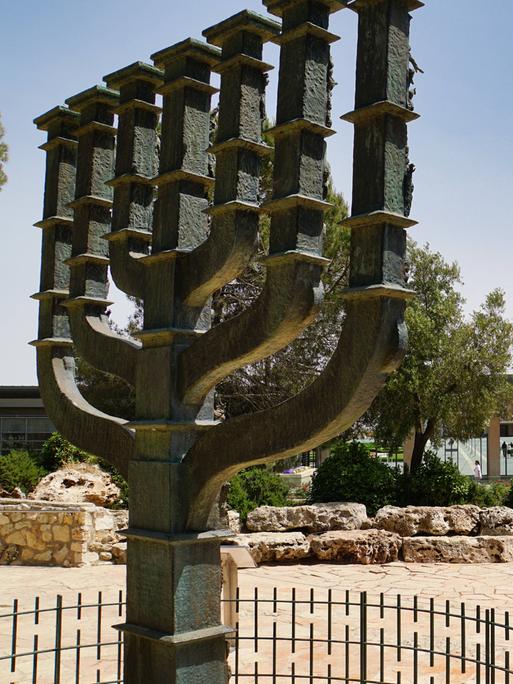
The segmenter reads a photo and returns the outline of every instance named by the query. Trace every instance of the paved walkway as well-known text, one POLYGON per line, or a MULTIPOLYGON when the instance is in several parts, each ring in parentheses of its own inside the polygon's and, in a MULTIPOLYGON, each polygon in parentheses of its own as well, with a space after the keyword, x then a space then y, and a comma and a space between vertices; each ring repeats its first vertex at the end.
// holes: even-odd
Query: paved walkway
MULTIPOLYGON (((247 636, 240 642, 239 671, 249 675, 238 679, 240 684, 267 684, 272 682, 272 659, 276 661, 278 671, 307 675, 315 651, 315 682, 342 681, 359 681, 360 592, 368 593, 368 640, 374 642, 368 653, 369 681, 396 683, 400 671, 402 684, 413 682, 413 654, 409 649, 416 640, 430 639, 430 617, 422 611, 432 598, 441 609, 434 623, 433 645, 441 654, 445 653, 447 638, 451 638, 451 652, 459 652, 464 648, 473 655, 479 639, 484 644, 484 629, 478 634, 471 622, 462 642, 462 622, 458 616, 464 601, 467 616, 475 615, 476 606, 497 609, 497 616, 504 616, 504 610, 513 610, 513 564, 462 565, 397 563, 381 566, 353 566, 322 563, 300 565, 278 565, 242 570, 239 576, 240 593, 239 618, 241 633, 247 636), (401 642, 405 647, 399 665, 395 646, 397 635, 397 594, 401 594, 404 607, 413 604, 413 597, 418 596, 419 613, 415 620, 413 611, 402 613, 401 642), (330 655, 325 641, 330 631, 334 640, 351 640, 351 651, 336 642, 330 655), (299 602, 294 616, 289 602, 294 587, 299 602), (454 616, 448 625, 444 609, 448 599, 454 616), (326 597, 329 590, 335 603, 331 615, 327 607, 326 597), (262 639, 257 645, 253 639, 255 619, 262 639), (254 595, 255 587, 262 602, 255 613, 254 595), (272 648, 273 629, 279 640, 273 656, 272 648), (349 607, 345 603, 347 589, 355 599, 349 607), (394 674, 380 679, 380 657, 386 673, 394 674), (291 647, 292 626, 295 622, 295 653, 291 647), (380 651, 380 638, 391 646, 380 651), (379 597, 382 592, 384 610, 380 610, 379 597), (328 679, 328 667, 332 668, 332 680, 328 679), (256 662, 259 676, 253 675, 256 662), (310 645, 311 634, 317 642, 310 645)), ((62 655, 60 683, 74 682, 78 656, 82 684, 117 681, 119 653, 116 634, 109 626, 122 621, 119 593, 125 582, 125 567, 106 565, 81 569, 0 567, 0 616, 11 612, 14 598, 19 598, 18 610, 34 611, 34 597, 39 595, 39 609, 54 608, 57 593, 63 595, 62 645, 70 647, 62 655), (101 641, 111 641, 111 646, 97 650, 98 592, 104 605, 101 611, 101 641), (92 647, 76 651, 77 640, 92 647)), ((15 672, 11 672, 12 660, 0 660, 0 682, 22 684, 33 681, 42 684, 55 683, 55 611, 23 616, 18 619, 15 672), (47 648, 49 653, 37 661, 37 678, 33 678, 34 658, 19 656, 33 650, 36 636, 38 649, 47 648)), ((420 651, 418 684, 446 683, 446 660, 442 655, 430 664, 427 655, 420 651)), ((12 651, 12 620, 0 618, 0 657, 12 651)), ((451 663, 451 682, 462 684, 476 681, 475 667, 461 674, 459 661, 451 663)), ((494 634, 501 659, 508 646, 503 629, 494 634)), ((278 680, 283 683, 305 680, 286 677, 278 680)), ((496 683, 508 681, 498 672, 496 683)))
MULTIPOLYGON (((324 589, 329 588, 358 592, 365 591, 375 595, 383 592, 388 595, 400 593, 404 595, 434 598, 487 606, 513 609, 513 564, 486 564, 466 565, 434 564, 407 564, 398 562, 385 565, 344 565, 327 563, 264 565, 254 569, 247 569, 239 571, 239 583, 242 594, 246 594, 256 586, 263 588, 277 587, 281 591, 290 590, 292 586, 324 589)), ((65 569, 59 568, 0 566, 0 606, 5 607, 12 604, 12 599, 37 596, 54 600, 59 593, 65 597, 74 598, 78 592, 88 593, 100 591, 111 592, 115 589, 124 588, 126 571, 124 566, 102 565, 104 566, 65 569)))

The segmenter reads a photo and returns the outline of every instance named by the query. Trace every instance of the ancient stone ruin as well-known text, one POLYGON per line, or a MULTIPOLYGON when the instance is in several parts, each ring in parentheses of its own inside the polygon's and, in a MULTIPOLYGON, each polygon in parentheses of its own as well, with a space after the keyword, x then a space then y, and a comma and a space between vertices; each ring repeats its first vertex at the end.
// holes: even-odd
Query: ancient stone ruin
POLYGON ((125 682, 226 682, 225 641, 227 630, 219 620, 220 543, 229 532, 209 529, 209 515, 222 483, 243 467, 287 457, 321 444, 349 427, 366 409, 406 349, 405 300, 413 294, 405 288, 405 229, 415 223, 409 217, 413 167, 408 158, 407 123, 418 116, 412 109, 409 36, 410 12, 423 4, 416 0, 263 0, 263 5, 281 21, 244 11, 204 31, 205 43, 191 38, 153 54, 153 65, 136 62, 104 77, 106 85, 87 89, 34 120, 48 135, 44 210, 42 263, 37 361, 43 400, 53 423, 76 446, 111 461, 130 481, 131 505, 128 537, 128 595, 125 640, 125 682), (355 110, 344 116, 355 128, 352 216, 345 223, 352 229, 349 286, 345 291, 346 318, 337 349, 323 374, 300 394, 274 409, 220 423, 213 419, 213 393, 217 383, 236 369, 272 354, 293 341, 314 318, 322 301, 322 254, 326 138, 333 134, 331 92, 334 82, 329 45, 339 38, 329 28, 331 14, 348 7, 360 15, 355 110), (261 213, 270 215, 270 241, 264 288, 255 303, 238 316, 212 328, 210 297, 244 270, 254 255, 261 213), (74 375, 75 353, 96 368, 121 377, 136 389, 136 420, 130 423, 98 411, 81 397, 74 375), (275 125, 268 133, 274 137, 273 197, 263 205, 259 185, 262 158, 272 152, 262 139, 266 74, 272 67, 262 60, 265 42, 278 42, 281 52, 275 125), (120 289, 144 302, 144 327, 134 342, 118 335, 108 325, 108 268, 120 289), (213 71, 221 75, 216 142, 209 144, 213 71), (162 111, 155 101, 162 94, 162 111))

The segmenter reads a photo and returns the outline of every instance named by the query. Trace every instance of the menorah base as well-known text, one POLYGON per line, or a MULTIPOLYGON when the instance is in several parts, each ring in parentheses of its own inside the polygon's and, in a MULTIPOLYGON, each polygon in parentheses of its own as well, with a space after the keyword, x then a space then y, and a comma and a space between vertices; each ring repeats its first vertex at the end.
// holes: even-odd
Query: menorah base
POLYGON ((124 684, 197 684, 201 683, 218 684, 228 684, 229 674, 226 660, 227 648, 226 635, 233 630, 222 627, 200 630, 196 632, 174 635, 168 635, 141 629, 132 625, 126 624, 121 627, 125 633, 124 684))

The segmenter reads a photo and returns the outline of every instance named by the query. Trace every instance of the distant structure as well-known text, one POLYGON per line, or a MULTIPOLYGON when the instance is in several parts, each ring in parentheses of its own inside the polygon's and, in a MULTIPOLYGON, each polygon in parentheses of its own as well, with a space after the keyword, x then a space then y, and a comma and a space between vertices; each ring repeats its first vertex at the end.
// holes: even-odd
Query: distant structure
POLYGON ((266 0, 262 2, 282 23, 246 10, 202 32, 208 43, 189 39, 153 54, 154 67, 138 62, 105 77, 106 87, 94 86, 34 120, 48 135, 43 230, 39 336, 36 342, 41 393, 51 418, 63 435, 80 447, 107 459, 129 478, 131 507, 128 537, 128 594, 125 639, 125 683, 226 683, 225 638, 232 629, 220 624, 220 542, 229 532, 210 529, 209 517, 222 483, 246 466, 280 459, 317 446, 349 427, 365 410, 405 354, 404 301, 413 294, 404 287, 405 229, 416 223, 405 215, 405 177, 408 172, 407 123, 418 117, 408 106, 409 12, 423 4, 415 0, 266 0), (334 133, 331 127, 332 70, 329 45, 339 38, 329 31, 330 14, 349 5, 359 16, 356 107, 343 118, 355 126, 353 208, 346 225, 352 228, 350 284, 345 293, 347 316, 337 349, 324 373, 300 394, 274 409, 217 424, 212 413, 215 384, 238 368, 270 355, 293 341, 314 318, 322 300, 322 239, 324 211, 325 139, 334 133), (254 256, 261 212, 270 214, 270 240, 265 287, 257 301, 239 316, 211 328, 210 295, 242 272, 254 256), (135 387, 137 419, 131 423, 98 412, 81 397, 74 378, 74 352, 96 368, 120 376, 135 387), (275 138, 273 198, 262 207, 259 186, 261 159, 272 151, 262 140, 263 101, 270 66, 262 60, 263 44, 270 39, 281 46, 276 126, 268 133, 275 138), (118 287, 144 302, 144 326, 135 343, 119 336, 108 327, 108 266, 118 287), (213 70, 221 75, 216 141, 209 147, 213 70), (157 132, 159 120, 156 91, 163 96, 160 140, 157 132))

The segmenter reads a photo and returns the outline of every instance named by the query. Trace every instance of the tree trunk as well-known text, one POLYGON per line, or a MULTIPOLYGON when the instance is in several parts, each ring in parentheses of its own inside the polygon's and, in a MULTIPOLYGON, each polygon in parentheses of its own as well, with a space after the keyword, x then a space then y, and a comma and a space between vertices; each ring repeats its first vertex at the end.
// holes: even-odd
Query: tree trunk
POLYGON ((416 429, 415 434, 414 445, 411 459, 410 472, 413 473, 420 467, 426 446, 434 431, 435 426, 435 422, 433 419, 429 419, 427 423, 424 431, 416 429))

